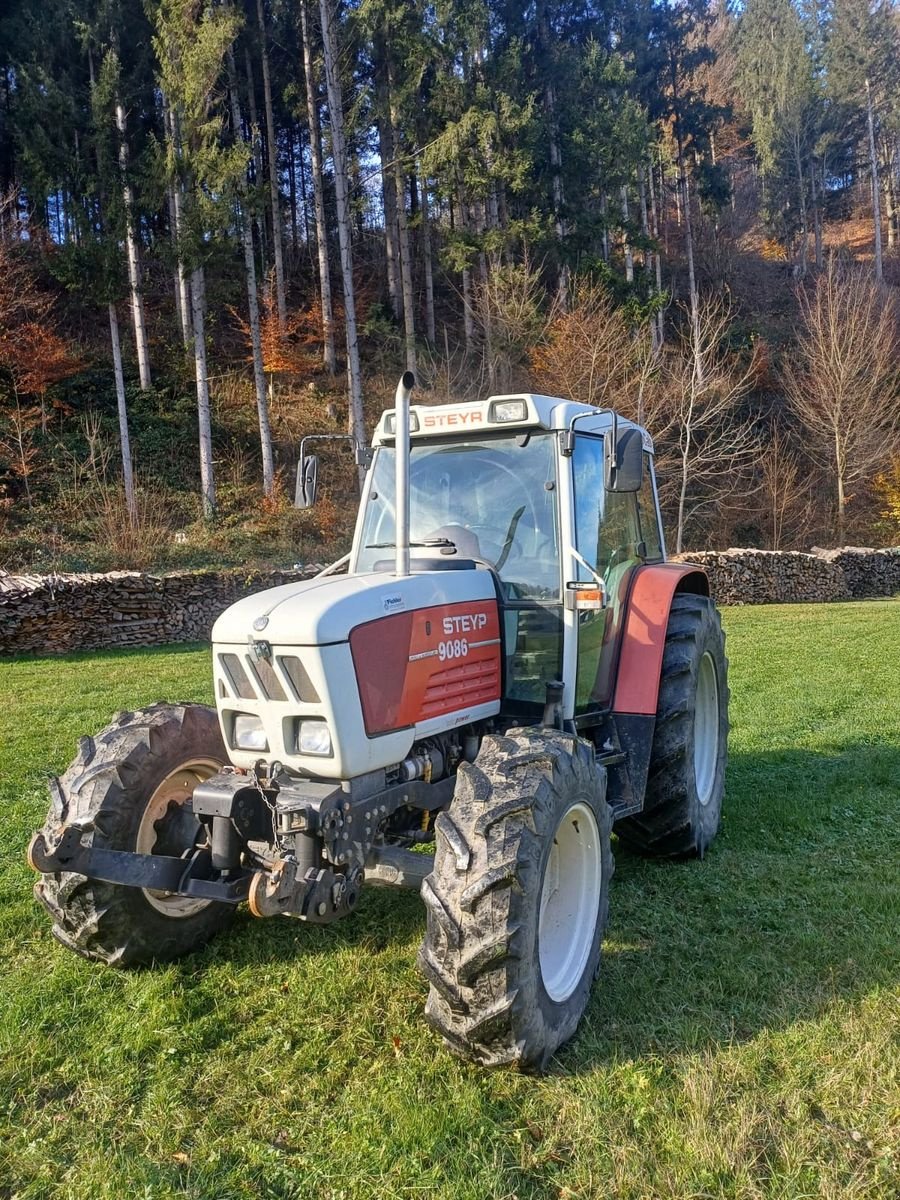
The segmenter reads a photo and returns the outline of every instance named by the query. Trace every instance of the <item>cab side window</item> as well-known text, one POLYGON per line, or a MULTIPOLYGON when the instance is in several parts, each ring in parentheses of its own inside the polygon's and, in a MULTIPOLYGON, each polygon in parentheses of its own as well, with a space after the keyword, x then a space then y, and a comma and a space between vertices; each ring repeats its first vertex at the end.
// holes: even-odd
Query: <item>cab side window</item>
MULTIPOLYGON (((635 493, 606 493, 603 484, 603 438, 582 435, 577 437, 573 457, 575 501, 576 546, 581 556, 609 583, 611 574, 624 563, 633 563, 640 560, 639 551, 642 538, 642 527, 635 493)), ((591 579, 584 567, 580 567, 579 578, 591 579)))
POLYGON ((645 550, 646 561, 659 561, 663 559, 663 549, 656 504, 652 455, 644 452, 644 478, 638 497, 641 534, 645 550))

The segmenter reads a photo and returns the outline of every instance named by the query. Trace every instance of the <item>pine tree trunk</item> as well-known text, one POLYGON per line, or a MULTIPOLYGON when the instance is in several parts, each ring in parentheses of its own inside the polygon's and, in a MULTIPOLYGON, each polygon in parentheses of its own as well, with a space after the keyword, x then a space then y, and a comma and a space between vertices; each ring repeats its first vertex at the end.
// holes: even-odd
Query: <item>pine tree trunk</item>
POLYGON ((870 81, 867 77, 865 83, 867 119, 871 173, 871 186, 873 209, 875 278, 878 283, 883 282, 883 262, 879 172, 874 123, 874 111, 870 81))
POLYGON ((137 513, 133 475, 133 470, 123 370, 122 365, 120 335, 115 303, 110 303, 108 307, 119 428, 123 483, 128 514, 133 526, 137 521, 137 513))
POLYGON ((216 496, 214 478, 209 387, 205 337, 205 310, 206 304, 204 268, 199 266, 192 271, 191 282, 192 311, 194 335, 193 339, 197 398, 202 507, 204 519, 211 520, 216 514, 216 496))
POLYGON ((630 219, 627 186, 623 184, 620 190, 623 226, 623 251, 626 282, 630 284, 634 282, 634 264, 628 229, 630 219))
POLYGON ((287 318, 283 244, 283 228, 278 166, 278 150, 273 109, 270 72, 263 4, 263 0, 257 0, 257 13, 260 41, 266 126, 272 221, 275 274, 276 304, 279 325, 282 329, 286 324, 287 318))
POLYGON ((396 149, 390 111, 387 56, 384 34, 379 29, 373 39, 376 115, 382 181, 385 233, 385 250, 386 272, 389 300, 395 320, 399 322, 403 314, 402 282, 399 258, 400 254, 400 237, 398 221, 398 196, 394 164, 396 149))
POLYGON ((551 175, 551 195, 554 218, 554 230, 559 248, 560 260, 557 284, 557 299, 562 311, 567 311, 569 304, 570 274, 565 258, 566 223, 563 214, 565 201, 562 171, 562 161, 553 74, 549 60, 551 37, 546 5, 540 3, 536 14, 541 54, 548 56, 544 64, 546 72, 543 96, 548 135, 548 147, 551 175))
MULTIPOLYGON (((247 78, 248 108, 251 123, 250 138, 253 151, 254 171, 254 182, 262 189, 265 176, 263 161, 263 152, 261 130, 256 99, 256 86, 249 46, 245 44, 245 71, 247 78)), ((260 239, 263 264, 268 261, 268 231, 267 220, 257 220, 260 239)))
MULTIPOLYGON (((660 246, 660 235, 659 212, 663 202, 662 183, 662 167, 660 167, 660 198, 658 206, 653 162, 651 157, 650 164, 650 187, 651 225, 653 238, 656 245, 655 256, 655 270, 656 292, 658 296, 662 296, 663 291, 662 280, 662 254, 660 246)), ((661 307, 655 316, 657 349, 661 348, 665 341, 665 330, 664 313, 661 307)))
POLYGON ((412 261, 408 218, 406 206, 407 176, 402 165, 402 144, 398 112, 394 102, 395 86, 392 67, 389 63, 388 69, 389 85, 391 89, 390 112, 392 142, 394 149, 394 175, 397 206, 397 217, 399 240, 401 285, 402 289, 406 369, 415 373, 417 369, 415 335, 415 306, 412 276, 412 261))
POLYGON ((699 383, 703 382, 704 368, 700 352, 700 334, 699 295, 696 282, 689 182, 687 173, 678 101, 677 70, 674 57, 671 61, 671 73, 675 115, 674 125, 676 138, 677 164, 685 238, 685 249, 688 271, 690 313, 695 380, 699 383))
POLYGON ((815 259, 816 268, 821 269, 823 265, 823 239, 821 206, 816 179, 816 165, 813 160, 810 167, 811 194, 813 210, 815 259))
MULTIPOLYGON (((182 301, 180 272, 177 265, 173 273, 174 299, 177 325, 184 330, 184 313, 182 301)), ((174 203, 174 184, 170 184, 167 190, 167 204, 170 234, 170 239, 177 258, 177 242, 176 223, 174 203)))
POLYGON ((887 231, 887 246, 889 252, 893 250, 897 243, 897 210, 895 184, 895 173, 893 159, 888 160, 883 182, 887 231))
POLYGON ((429 212, 428 179, 422 175, 420 191, 421 241, 424 275, 426 336, 429 346, 435 347, 436 339, 431 233, 431 225, 429 212))
POLYGON ((133 320, 141 390, 148 390, 151 385, 149 351, 143 302, 140 260, 134 221, 133 193, 127 176, 128 164, 128 152, 126 136, 126 120, 124 106, 117 95, 115 103, 116 122, 119 138, 119 163, 126 220, 126 245, 133 320))
POLYGON ((298 218, 296 178, 296 138, 292 128, 290 142, 290 150, 288 158, 289 197, 290 217, 291 248, 295 262, 298 246, 298 236, 297 232, 298 218))
POLYGON ((320 125, 312 56, 311 29, 308 15, 307 0, 300 0, 300 12, 312 171, 319 282, 325 367, 333 375, 336 371, 336 356, 333 307, 325 210, 320 125))
MULTIPOLYGON (((251 222, 240 200, 236 206, 236 218, 240 233, 244 257, 254 382, 262 458, 264 494, 271 497, 274 490, 274 459, 262 347, 255 255, 251 222)), ((243 129, 238 98, 233 53, 229 49, 228 58, 230 81, 230 100, 234 136, 236 140, 243 140, 243 129)))
MULTIPOLYGON (((176 253, 176 279, 179 298, 176 307, 180 318, 183 342, 186 349, 190 346, 193 332, 192 327, 190 285, 187 271, 184 265, 181 244, 184 226, 184 200, 181 180, 176 173, 171 185, 172 222, 176 253)), ((171 159, 177 164, 181 156, 180 137, 176 113, 167 101, 165 105, 166 115, 165 125, 170 144, 171 159)))
MULTIPOLYGON (((343 100, 338 65, 337 37, 333 24, 332 0, 319 0, 322 33, 332 139, 332 152, 345 312, 348 381, 349 387, 348 426, 350 435, 359 446, 364 444, 365 436, 353 273, 353 260, 351 236, 352 218, 348 190, 348 166, 344 133, 343 100)), ((365 473, 360 469, 359 478, 361 488, 365 473)))

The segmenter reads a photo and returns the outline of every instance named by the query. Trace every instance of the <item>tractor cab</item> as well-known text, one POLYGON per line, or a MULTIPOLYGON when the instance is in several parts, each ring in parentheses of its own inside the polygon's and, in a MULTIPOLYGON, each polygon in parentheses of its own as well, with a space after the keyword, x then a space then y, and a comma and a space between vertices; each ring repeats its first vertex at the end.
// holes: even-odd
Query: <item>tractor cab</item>
MULTIPOLYGON (((630 579, 636 566, 664 559, 653 463, 653 445, 648 433, 609 412, 538 394, 496 396, 482 402, 434 407, 412 406, 409 415, 409 570, 489 569, 495 577, 505 636, 505 704, 521 716, 543 711, 547 680, 571 680, 563 695, 563 715, 569 719, 609 705, 615 650, 630 579), (630 477, 610 480, 611 439, 631 457, 630 477), (577 664, 576 672, 566 672, 565 663, 577 664)), ((349 566, 351 574, 395 570, 397 491, 396 412, 385 412, 374 435, 374 455, 364 490, 349 566)))

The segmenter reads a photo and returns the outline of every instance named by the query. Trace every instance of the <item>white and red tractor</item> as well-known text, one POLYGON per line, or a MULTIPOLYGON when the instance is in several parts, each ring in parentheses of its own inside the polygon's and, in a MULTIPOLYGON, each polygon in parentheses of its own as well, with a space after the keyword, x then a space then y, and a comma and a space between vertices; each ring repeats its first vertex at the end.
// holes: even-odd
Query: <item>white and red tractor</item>
MULTIPOLYGON (((429 988, 425 1014, 453 1051, 478 1062, 540 1069, 577 1028, 599 967, 613 865, 611 834, 638 852, 669 857, 702 856, 719 829, 728 733, 727 665, 721 623, 702 570, 666 561, 649 434, 611 412, 540 394, 507 395, 439 407, 410 405, 411 376, 406 374, 369 447, 356 452, 368 468, 351 552, 322 575, 243 598, 218 617, 211 636, 216 707, 166 703, 119 715, 98 736, 82 738, 76 760, 51 786, 50 814, 29 848, 38 897, 50 912, 57 940, 85 957, 120 966, 174 958, 208 942, 245 902, 253 916, 283 915, 323 924, 352 913, 366 882, 419 888, 427 915, 418 962, 429 988)), ((315 501, 316 460, 300 450, 299 504, 315 501)))

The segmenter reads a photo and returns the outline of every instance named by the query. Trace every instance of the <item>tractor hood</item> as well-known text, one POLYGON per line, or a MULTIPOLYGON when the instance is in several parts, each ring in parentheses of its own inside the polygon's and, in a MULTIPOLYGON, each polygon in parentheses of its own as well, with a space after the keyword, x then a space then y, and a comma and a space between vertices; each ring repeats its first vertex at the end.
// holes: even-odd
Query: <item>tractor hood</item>
POLYGON ((491 574, 483 569, 425 571, 398 578, 385 572, 321 577, 277 587, 244 598, 227 609, 214 624, 211 637, 214 643, 245 644, 249 641, 266 641, 279 646, 318 646, 346 642, 355 627, 395 613, 461 602, 494 599, 495 593, 491 574))

